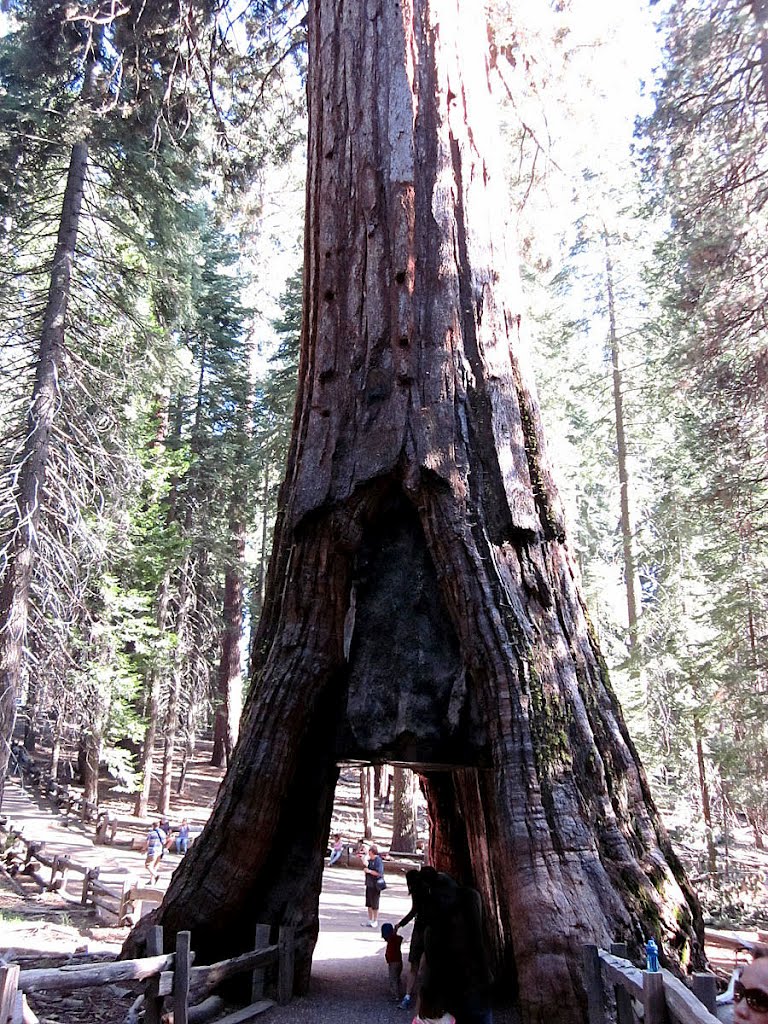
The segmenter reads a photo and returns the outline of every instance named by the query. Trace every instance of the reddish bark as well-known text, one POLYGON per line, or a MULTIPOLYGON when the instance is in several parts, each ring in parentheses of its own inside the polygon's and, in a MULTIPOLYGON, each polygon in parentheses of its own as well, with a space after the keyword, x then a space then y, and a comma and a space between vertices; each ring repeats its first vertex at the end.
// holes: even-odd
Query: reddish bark
MULTIPOLYGON (((254 677, 238 746, 208 827, 176 874, 156 919, 168 929, 193 928, 195 949, 214 957, 252 945, 254 923, 264 919, 296 926, 298 989, 307 986, 338 758, 413 765, 424 779, 433 826, 431 850, 434 863, 481 892, 498 978, 517 976, 525 1020, 582 1021, 581 943, 626 941, 636 953, 647 934, 655 933, 670 965, 697 954, 698 908, 660 822, 588 623, 545 454, 537 407, 526 368, 521 299, 499 233, 504 194, 495 191, 487 158, 495 139, 482 136, 490 101, 484 34, 475 4, 458 0, 373 5, 317 0, 310 5, 310 119, 304 326, 297 409, 263 611, 253 655, 254 677)), ((149 921, 135 933, 127 948, 136 949, 149 921)))

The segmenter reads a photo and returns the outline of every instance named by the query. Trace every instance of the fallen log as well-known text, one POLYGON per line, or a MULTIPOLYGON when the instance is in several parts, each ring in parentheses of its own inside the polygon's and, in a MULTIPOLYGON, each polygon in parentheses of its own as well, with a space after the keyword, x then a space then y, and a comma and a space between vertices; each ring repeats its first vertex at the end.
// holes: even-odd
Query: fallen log
MULTIPOLYGON (((203 1024, 215 1017, 217 1017, 223 1012, 225 1005, 224 1000, 219 996, 214 995, 209 997, 200 1003, 189 1007, 187 1015, 188 1024, 203 1024)), ((162 1024, 175 1024, 174 1014, 172 1010, 162 1015, 162 1024)))
POLYGON ((118 982, 144 980, 172 970, 175 962, 175 953, 171 953, 138 959, 97 964, 80 964, 48 969, 34 969, 20 972, 18 986, 21 991, 32 992, 39 990, 50 991, 71 991, 82 988, 118 982))
POLYGON ((262 1000, 219 1019, 217 1024, 245 1024, 275 1005, 271 1000, 262 1000))

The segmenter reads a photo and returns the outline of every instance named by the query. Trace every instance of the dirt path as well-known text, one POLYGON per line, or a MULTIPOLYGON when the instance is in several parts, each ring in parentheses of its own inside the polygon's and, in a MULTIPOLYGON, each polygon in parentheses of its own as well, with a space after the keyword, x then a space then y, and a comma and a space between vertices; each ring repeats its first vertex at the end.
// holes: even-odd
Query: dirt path
MULTIPOLYGON (((398 1021, 409 1024, 413 1015, 400 1009, 389 1000, 383 942, 378 931, 361 925, 365 919, 363 878, 360 869, 337 867, 325 869, 320 903, 320 936, 314 953, 310 994, 284 1007, 274 1007, 265 1018, 265 1024, 331 1024, 390 1024, 398 1021)), ((50 893, 25 901, 5 891, 0 908, 0 948, 15 952, 26 969, 54 954, 72 954, 78 949, 94 953, 117 953, 127 932, 126 928, 100 927, 78 910, 78 876, 70 885, 71 908, 62 910, 59 897, 50 893)), ((126 880, 145 879, 143 852, 124 846, 93 846, 94 827, 74 821, 67 825, 37 793, 22 791, 16 779, 7 784, 3 810, 28 839, 45 841, 48 853, 67 854, 78 863, 100 867, 100 878, 108 885, 118 887, 126 880)), ((54 998, 35 1010, 48 1021, 102 1020, 103 1024, 114 1024, 123 1018, 132 997, 126 993, 122 1007, 119 992, 113 992, 111 1009, 100 1000, 79 1011, 72 1001, 54 998)), ((387 874, 388 887, 381 900, 380 921, 397 922, 411 907, 403 875, 392 871, 387 874)), ((164 887, 181 858, 168 854, 164 860, 160 883, 164 887)), ((513 1016, 496 1012, 495 1024, 512 1024, 513 1016)), ((136 825, 133 832, 141 835, 143 827, 136 825)))
MULTIPOLYGON (((265 1020, 289 1024, 353 1024, 387 1024, 393 1020, 409 1024, 412 1016, 389 1002, 383 943, 378 932, 360 926, 365 918, 362 875, 358 868, 326 868, 320 900, 320 933, 313 960, 310 994, 284 1007, 276 1007, 265 1020)), ((28 886, 26 899, 0 878, 0 948, 28 969, 77 952, 116 956, 128 931, 111 921, 100 924, 79 905, 81 876, 73 875, 65 904, 57 894, 39 893, 28 886)), ((146 881, 143 850, 138 848, 150 825, 133 817, 129 800, 110 800, 109 807, 121 820, 114 846, 94 846, 95 827, 64 816, 34 790, 22 790, 17 778, 7 782, 3 810, 28 839, 45 842, 48 853, 66 854, 79 864, 100 868, 100 881, 118 891, 124 882, 146 881)), ((41 1018, 54 1024, 115 1024, 122 1019, 132 994, 89 990, 87 1001, 53 996, 36 1009, 41 1018)), ((172 821, 186 816, 197 825, 205 822, 222 772, 210 768, 202 751, 191 773, 196 787, 195 796, 173 807, 172 821)), ((361 826, 353 776, 338 791, 333 828, 348 837, 358 836, 361 826)), ((388 890, 383 894, 380 921, 396 921, 406 913, 409 903, 403 878, 392 865, 388 872, 388 890)), ((736 962, 745 962, 746 954, 708 948, 711 964, 725 980, 736 962)), ((181 857, 168 853, 163 861, 159 887, 165 889, 181 857)), ((387 811, 379 811, 377 841, 391 834, 391 821, 387 811)), ((495 1024, 511 1024, 516 1020, 512 1012, 495 1010, 495 1024)), ((758 938, 757 934, 740 931, 745 937, 758 938)))
MULTIPOLYGON (((44 842, 46 852, 69 856, 75 863, 100 869, 100 880, 105 884, 119 888, 126 879, 136 879, 143 882, 147 879, 142 849, 133 849, 133 839, 142 839, 149 828, 137 821, 131 830, 119 829, 114 845, 94 845, 95 827, 93 823, 85 824, 75 816, 66 816, 57 812, 51 803, 34 790, 23 789, 15 777, 6 783, 2 812, 9 817, 15 827, 21 829, 25 839, 44 842)), ((163 863, 160 886, 166 888, 172 872, 180 858, 168 853, 163 863)), ((70 895, 76 895, 78 875, 70 884, 70 895)))

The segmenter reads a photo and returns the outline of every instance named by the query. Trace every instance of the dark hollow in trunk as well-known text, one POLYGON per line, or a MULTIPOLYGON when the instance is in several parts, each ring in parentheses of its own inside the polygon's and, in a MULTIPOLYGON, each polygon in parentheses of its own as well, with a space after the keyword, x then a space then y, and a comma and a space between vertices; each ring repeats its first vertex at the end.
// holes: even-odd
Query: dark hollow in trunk
MULTIPOLYGON (((256 921, 296 926, 298 989, 307 987, 318 926, 318 899, 339 759, 412 765, 423 777, 432 823, 431 852, 435 865, 480 891, 496 979, 517 982, 525 1020, 583 1021, 581 943, 625 941, 634 953, 654 933, 670 966, 700 957, 701 920, 694 896, 670 847, 589 627, 545 454, 537 406, 528 374, 519 293, 497 228, 504 202, 486 160, 495 140, 484 130, 489 102, 484 27, 474 4, 441 5, 421 0, 376 6, 316 0, 310 5, 310 122, 303 338, 296 415, 260 626, 253 650, 253 684, 234 757, 206 830, 176 873, 156 920, 172 932, 191 927, 195 949, 213 959, 251 946, 256 921)), ((126 949, 137 950, 149 921, 135 930, 126 949)))

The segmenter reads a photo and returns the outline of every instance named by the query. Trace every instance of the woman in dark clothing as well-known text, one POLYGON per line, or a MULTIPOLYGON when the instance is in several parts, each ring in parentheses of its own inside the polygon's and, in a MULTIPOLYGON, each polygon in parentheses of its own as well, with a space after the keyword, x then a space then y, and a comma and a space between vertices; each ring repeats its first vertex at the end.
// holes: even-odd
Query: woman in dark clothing
POLYGON ((424 952, 425 900, 426 893, 425 878, 421 871, 413 869, 406 872, 405 879, 412 902, 411 910, 394 926, 396 932, 413 920, 414 924, 411 936, 408 955, 409 973, 406 984, 406 993, 400 1005, 405 1009, 414 1006, 417 992, 417 983, 422 957, 424 952))

